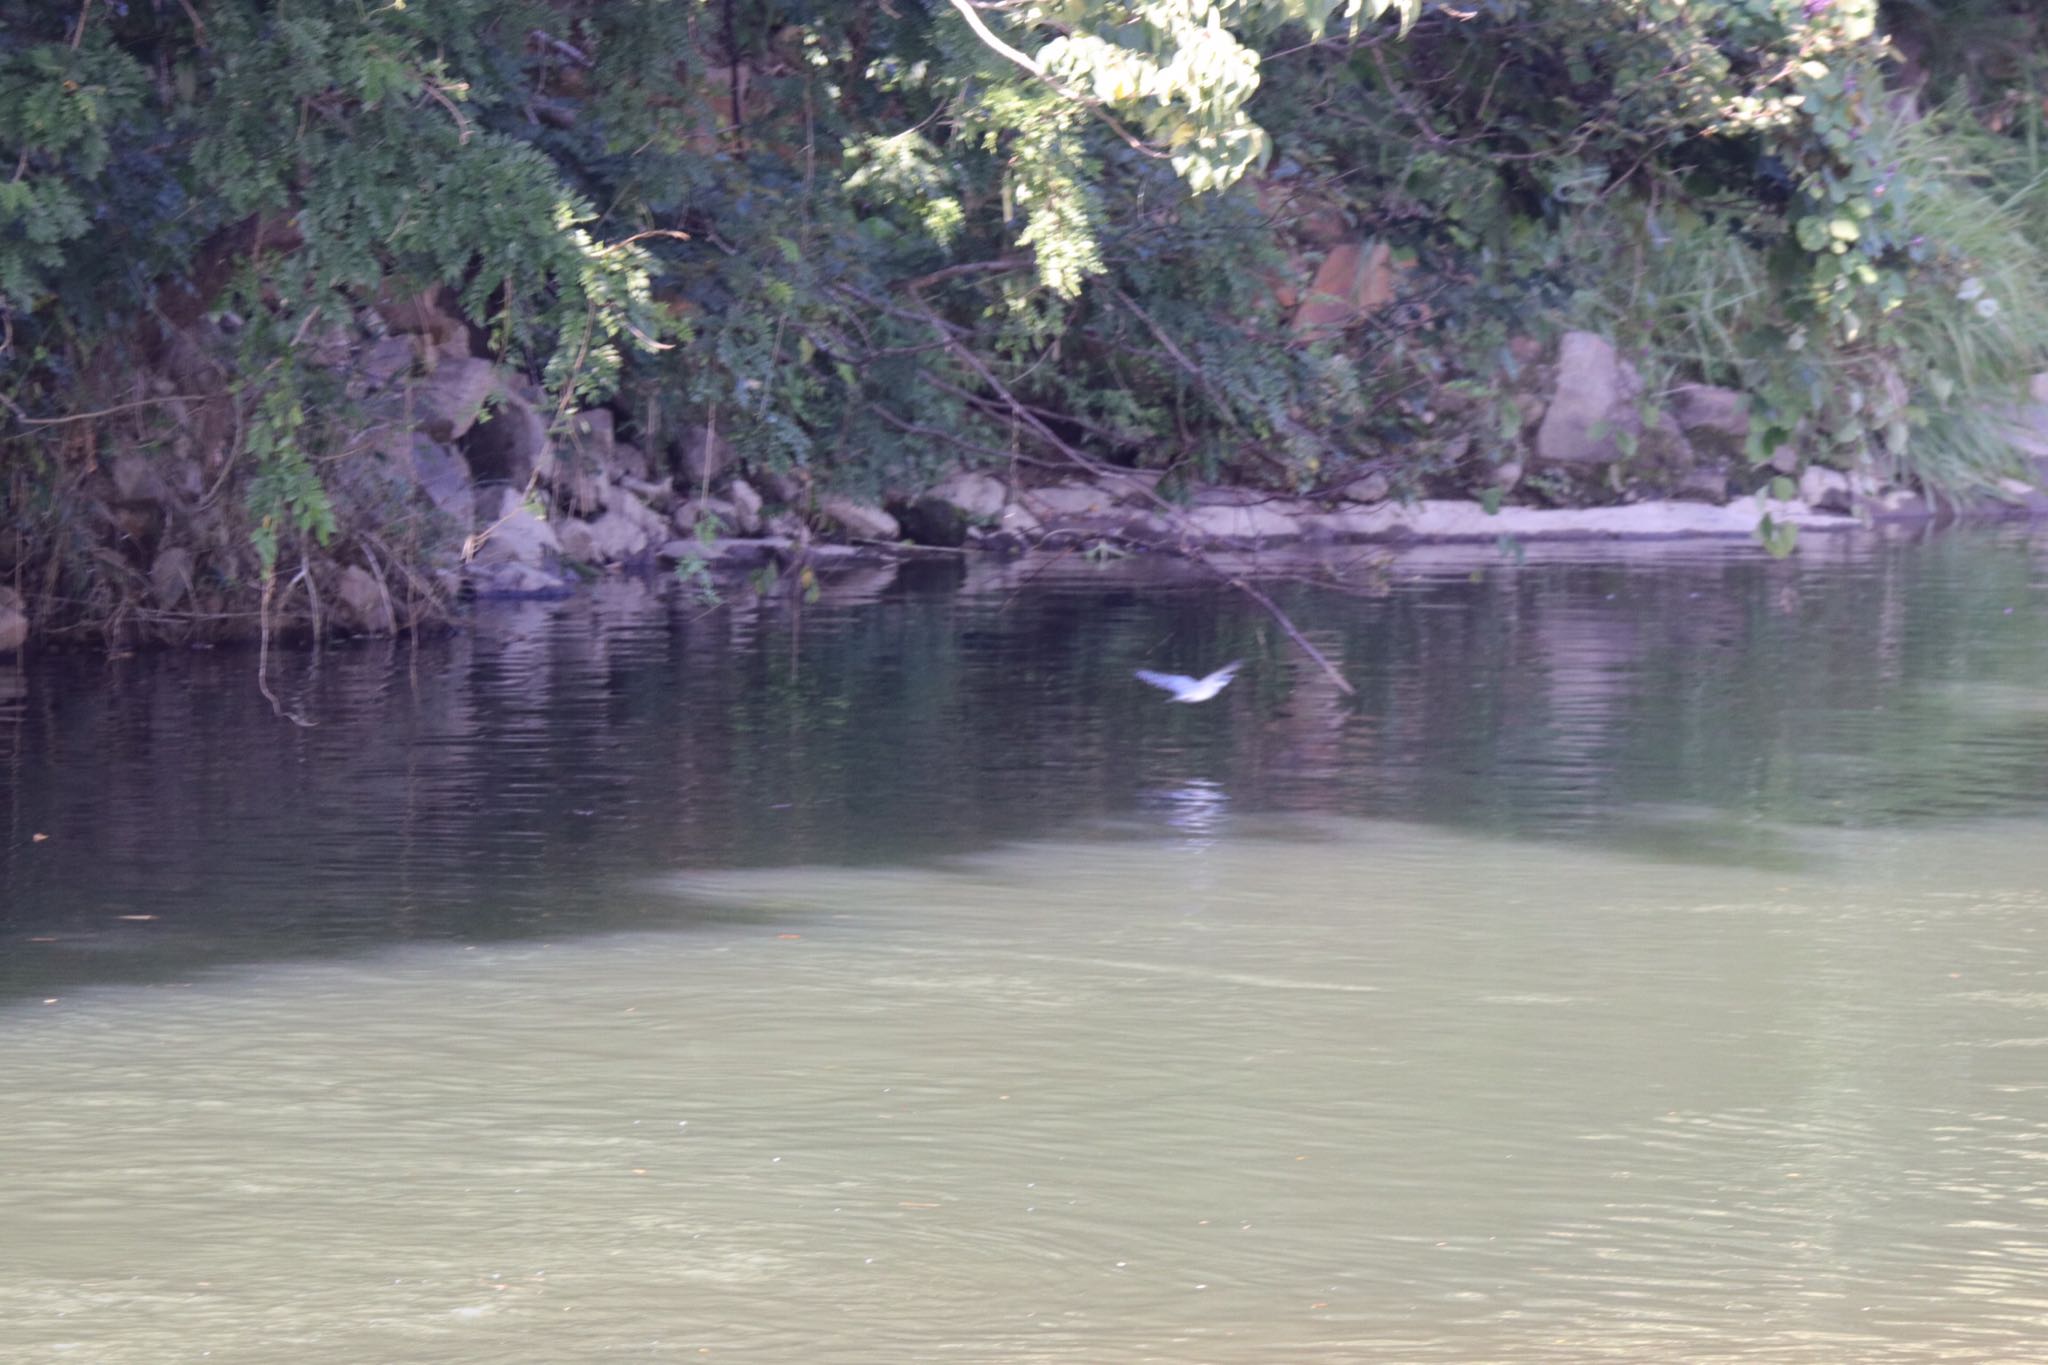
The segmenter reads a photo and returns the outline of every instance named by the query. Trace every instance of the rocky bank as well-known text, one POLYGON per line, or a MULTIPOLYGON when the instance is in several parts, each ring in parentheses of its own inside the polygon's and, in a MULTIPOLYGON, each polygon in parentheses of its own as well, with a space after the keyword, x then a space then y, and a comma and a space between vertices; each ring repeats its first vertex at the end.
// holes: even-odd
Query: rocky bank
MULTIPOLYGON (((1332 469, 1327 483, 1309 491, 1184 484, 1150 471, 1090 465, 1063 471, 957 469, 931 484, 865 501, 815 488, 798 473, 743 466, 708 422, 689 421, 642 444, 622 436, 623 416, 607 408, 551 409, 530 380, 472 352, 468 329, 427 296, 381 309, 378 328, 325 337, 330 366, 364 418, 360 441, 329 483, 346 533, 298 562, 270 605, 280 623, 324 633, 389 633, 453 615, 464 600, 561 596, 602 575, 664 571, 709 586, 723 574, 750 574, 761 592, 882 557, 1112 550, 1196 557, 1257 549, 1385 542, 1759 536, 1782 554, 1797 535, 1905 521, 2043 515, 2048 501, 2048 375, 2006 414, 2019 462, 2038 473, 1962 504, 1943 503, 1872 472, 1801 466, 1789 449, 1758 466, 1746 459, 1749 399, 1735 391, 1692 384, 1647 397, 1635 368, 1602 336, 1567 332, 1550 353, 1528 354, 1511 459, 1463 467, 1458 412, 1444 413, 1436 488, 1397 498, 1386 474, 1364 460, 1332 469)), ((122 638, 176 638, 203 620, 208 638, 254 633, 255 615, 231 610, 235 577, 219 567, 244 531, 221 507, 219 479, 193 447, 119 453, 103 463, 88 489, 117 536, 102 552, 127 567, 137 601, 122 638)), ((0 652, 17 651, 35 634, 36 596, 0 588, 0 652)))

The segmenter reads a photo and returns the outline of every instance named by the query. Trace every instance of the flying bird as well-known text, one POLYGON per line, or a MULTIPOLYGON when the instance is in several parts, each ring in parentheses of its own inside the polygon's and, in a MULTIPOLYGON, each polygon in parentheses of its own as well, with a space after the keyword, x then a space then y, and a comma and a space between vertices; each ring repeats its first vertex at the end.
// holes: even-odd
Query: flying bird
POLYGON ((1183 703, 1199 703, 1215 697, 1231 680, 1244 661, 1236 660, 1201 678, 1175 674, 1167 674, 1141 669, 1135 671, 1135 676, 1144 682, 1173 694, 1168 701, 1183 703))

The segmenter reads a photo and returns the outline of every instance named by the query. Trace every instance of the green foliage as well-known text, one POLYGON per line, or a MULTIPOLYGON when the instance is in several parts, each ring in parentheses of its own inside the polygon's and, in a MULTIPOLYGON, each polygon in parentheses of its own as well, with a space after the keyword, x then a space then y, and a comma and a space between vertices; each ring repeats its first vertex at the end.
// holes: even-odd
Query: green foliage
MULTIPOLYGON (((0 0, 0 390, 17 419, 129 407, 107 375, 163 372, 183 345, 175 387, 232 392, 226 449, 196 452, 231 474, 262 571, 304 544, 347 542, 360 449, 336 372, 307 354, 330 329, 375 330, 375 307, 438 289, 497 360, 541 384, 549 411, 610 402, 625 436, 656 456, 712 432, 749 468, 787 475, 795 488, 903 489, 957 461, 1058 463, 1070 453, 1169 470, 1165 486, 1225 470, 1275 486, 1315 488, 1376 468, 1412 489, 1520 459, 1528 363, 1561 327, 1594 326, 1641 358, 1650 393, 1687 379, 1736 385, 1756 397, 1753 457, 1787 442, 1829 463, 1903 468, 1948 486, 1995 478, 2011 453, 1987 413, 2048 357, 2048 193, 2036 16, 2003 0, 1967 0, 1953 24, 1907 0, 1886 7, 1943 104, 1923 119, 1896 92, 1875 0, 1220 0, 1038 0, 875 7, 834 0, 457 0, 349 6, 244 1, 72 6, 0 0), (1288 304, 1338 243, 1379 246, 1387 298, 1328 331, 1293 327, 1288 304)), ((146 407, 108 435, 172 444, 146 407)))
POLYGON ((0 311, 0 315, 34 310, 57 289, 71 248, 92 230, 92 183, 105 173, 113 153, 113 128, 139 110, 146 85, 145 73, 134 59, 111 44, 102 30, 91 29, 82 41, 0 42, 0 311))

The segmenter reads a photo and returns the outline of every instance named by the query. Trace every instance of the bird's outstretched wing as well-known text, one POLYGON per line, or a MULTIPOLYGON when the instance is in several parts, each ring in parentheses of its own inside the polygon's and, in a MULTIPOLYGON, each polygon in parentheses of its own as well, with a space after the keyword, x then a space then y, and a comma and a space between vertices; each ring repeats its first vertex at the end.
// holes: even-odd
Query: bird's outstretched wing
POLYGON ((1166 674, 1143 669, 1135 670, 1135 676, 1142 681, 1178 696, 1197 686, 1197 680, 1184 675, 1166 674))
POLYGON ((1213 683, 1219 689, 1231 681, 1235 674, 1243 665, 1244 660, 1233 660, 1201 680, 1202 683, 1213 683))

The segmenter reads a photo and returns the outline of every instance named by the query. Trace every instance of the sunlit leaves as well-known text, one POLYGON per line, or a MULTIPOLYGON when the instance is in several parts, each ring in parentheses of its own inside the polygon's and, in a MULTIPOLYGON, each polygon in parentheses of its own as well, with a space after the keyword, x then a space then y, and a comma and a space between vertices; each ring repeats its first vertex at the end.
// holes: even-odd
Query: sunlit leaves
MULTIPOLYGON (((1101 267, 1085 203, 1068 202, 1061 186, 1075 182, 1071 168, 1032 164, 1051 143, 1031 130, 1052 123, 1069 140, 1079 121, 1052 113, 1051 102, 1095 109, 1126 139, 1164 156, 1191 191, 1198 193, 1225 190, 1265 162, 1271 142, 1247 110, 1262 81, 1257 43, 1290 23, 1320 30, 1333 21, 1354 22, 1396 15, 1404 32, 1422 10, 1421 0, 1349 0, 1339 5, 1310 0, 1045 0, 996 15, 964 11, 977 37, 1011 64, 1000 69, 1013 92, 1007 100, 983 98, 977 105, 993 126, 1025 133, 1016 161, 1019 182, 1032 205, 1021 241, 1036 247, 1044 281, 1064 295, 1101 267), (1042 32, 1054 35, 1032 52, 1029 38, 1042 32), (1003 20, 1007 37, 996 33, 989 23, 1003 20)), ((1075 153, 1062 146, 1055 154, 1072 162, 1075 153)))

